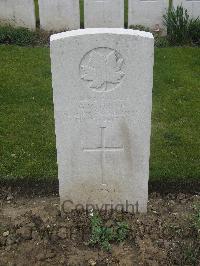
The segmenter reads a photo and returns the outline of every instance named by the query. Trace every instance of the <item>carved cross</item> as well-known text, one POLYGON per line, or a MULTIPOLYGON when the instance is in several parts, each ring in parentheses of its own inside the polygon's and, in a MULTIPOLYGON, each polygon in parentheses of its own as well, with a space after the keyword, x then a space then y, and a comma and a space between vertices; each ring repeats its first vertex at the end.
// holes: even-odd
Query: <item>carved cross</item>
POLYGON ((105 184, 104 180, 105 174, 105 153, 108 152, 119 152, 124 151, 124 147, 123 146, 119 147, 114 147, 106 146, 105 143, 105 131, 106 127, 101 127, 101 143, 99 147, 93 148, 83 148, 83 151, 86 152, 101 152, 101 172, 102 182, 103 186, 105 184))

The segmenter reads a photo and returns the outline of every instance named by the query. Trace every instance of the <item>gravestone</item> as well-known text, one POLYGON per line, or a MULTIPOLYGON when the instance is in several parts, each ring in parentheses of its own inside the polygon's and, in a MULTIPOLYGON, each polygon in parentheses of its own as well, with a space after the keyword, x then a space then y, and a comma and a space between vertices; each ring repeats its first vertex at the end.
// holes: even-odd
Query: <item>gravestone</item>
POLYGON ((41 29, 48 31, 61 31, 66 30, 79 29, 80 27, 80 15, 79 4, 79 0, 39 0, 40 25, 41 29))
POLYGON ((173 0, 173 5, 175 9, 179 4, 179 6, 182 5, 186 10, 187 8, 188 13, 190 17, 195 19, 195 18, 199 17, 200 19, 200 0, 173 0))
POLYGON ((141 25, 147 27, 151 29, 163 29, 163 16, 166 12, 168 8, 168 0, 129 0, 129 11, 128 16, 129 26, 134 25, 141 25))
POLYGON ((149 164, 150 146, 151 118, 154 51, 154 41, 151 33, 121 29, 86 29, 51 35, 51 57, 56 133, 58 169, 61 204, 69 202, 69 208, 73 208, 78 204, 86 209, 87 204, 92 204, 100 209, 115 208, 121 206, 127 211, 127 205, 132 209, 137 206, 139 211, 146 212, 148 193, 149 164))
POLYGON ((16 27, 23 27, 28 28, 32 30, 34 30, 36 27, 35 9, 34 0, 0 0, 0 23, 3 24, 7 24, 16 27))
POLYGON ((85 28, 123 28, 124 26, 124 0, 85 0, 84 3, 84 24, 85 28))

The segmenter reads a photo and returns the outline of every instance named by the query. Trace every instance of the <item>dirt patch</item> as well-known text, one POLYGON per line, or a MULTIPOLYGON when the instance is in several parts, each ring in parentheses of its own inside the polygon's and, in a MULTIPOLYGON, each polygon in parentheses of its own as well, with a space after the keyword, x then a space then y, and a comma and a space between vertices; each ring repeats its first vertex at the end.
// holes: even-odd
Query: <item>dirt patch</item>
POLYGON ((109 252, 102 251, 98 246, 93 247, 88 244, 91 233, 90 215, 83 212, 73 212, 64 217, 61 216, 59 208, 59 199, 57 195, 46 197, 20 197, 9 191, 0 190, 0 196, 0 265, 154 265, 200 265, 200 247, 198 231, 194 225, 195 206, 200 205, 200 194, 193 195, 189 194, 170 194, 163 196, 156 193, 151 194, 148 206, 148 215, 140 214, 115 213, 102 215, 103 222, 109 226, 116 222, 125 221, 129 227, 129 233, 125 242, 118 244, 112 242, 112 250, 109 252))

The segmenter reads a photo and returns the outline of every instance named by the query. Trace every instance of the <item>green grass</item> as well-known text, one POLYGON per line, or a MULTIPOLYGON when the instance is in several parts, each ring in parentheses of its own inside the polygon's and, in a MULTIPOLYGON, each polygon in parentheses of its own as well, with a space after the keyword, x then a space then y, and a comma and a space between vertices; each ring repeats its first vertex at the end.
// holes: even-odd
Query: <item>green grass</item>
POLYGON ((37 25, 39 25, 39 9, 38 0, 34 0, 35 4, 35 12, 37 25))
POLYGON ((124 3, 124 14, 125 24, 125 28, 128 28, 128 0, 125 0, 124 3))
POLYGON ((83 0, 79 0, 80 8, 80 22, 81 28, 84 28, 84 4, 83 0))
POLYGON ((152 180, 163 178, 167 180, 179 179, 196 179, 200 177, 200 162, 199 155, 200 140, 199 136, 200 114, 200 102, 199 98, 200 88, 200 77, 199 73, 200 65, 200 48, 166 48, 156 50, 156 55, 154 73, 153 108, 152 142, 151 149, 151 164, 150 170, 152 180))
POLYGON ((15 46, 0 46, 0 137, 0 177, 16 177, 23 178, 28 177, 45 178, 57 176, 54 128, 51 82, 51 78, 49 52, 48 48, 22 48, 15 46))
MULTIPOLYGON (((49 178, 51 180, 57 177, 56 155, 53 112, 51 80, 49 52, 49 48, 31 48, 1 45, 0 48, 0 90, 0 179, 22 178, 27 179, 33 178, 37 180, 49 178)), ((151 180, 163 180, 167 181, 182 180, 192 180, 200 178, 200 172, 199 151, 200 143, 199 132, 200 116, 199 109, 200 77, 199 73, 200 65, 200 52, 199 48, 164 48, 160 49, 156 49, 154 79, 151 154, 150 172, 151 180)))

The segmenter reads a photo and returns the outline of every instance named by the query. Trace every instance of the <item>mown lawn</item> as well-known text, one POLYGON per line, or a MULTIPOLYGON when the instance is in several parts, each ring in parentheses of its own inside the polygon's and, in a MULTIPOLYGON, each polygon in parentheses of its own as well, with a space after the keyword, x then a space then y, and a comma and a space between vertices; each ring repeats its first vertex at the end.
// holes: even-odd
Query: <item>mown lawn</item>
MULTIPOLYGON (((54 129, 50 63, 48 48, 33 48, 1 45, 0 48, 0 79, 0 179, 45 179, 51 180, 57 177, 56 155, 54 129)), ((200 88, 200 49, 196 48, 163 48, 161 49, 156 49, 155 56, 154 86, 153 93, 153 108, 150 174, 151 180, 162 180, 166 181, 179 180, 192 180, 200 178, 200 167, 199 154, 200 140, 199 136, 200 114, 200 102, 199 98, 200 88)))
POLYGON ((15 46, 0 46, 0 137, 0 176, 4 178, 11 177, 33 177, 40 178, 57 176, 56 159, 54 131, 53 109, 52 102, 51 77, 49 53, 49 49, 45 48, 22 48, 15 46))

